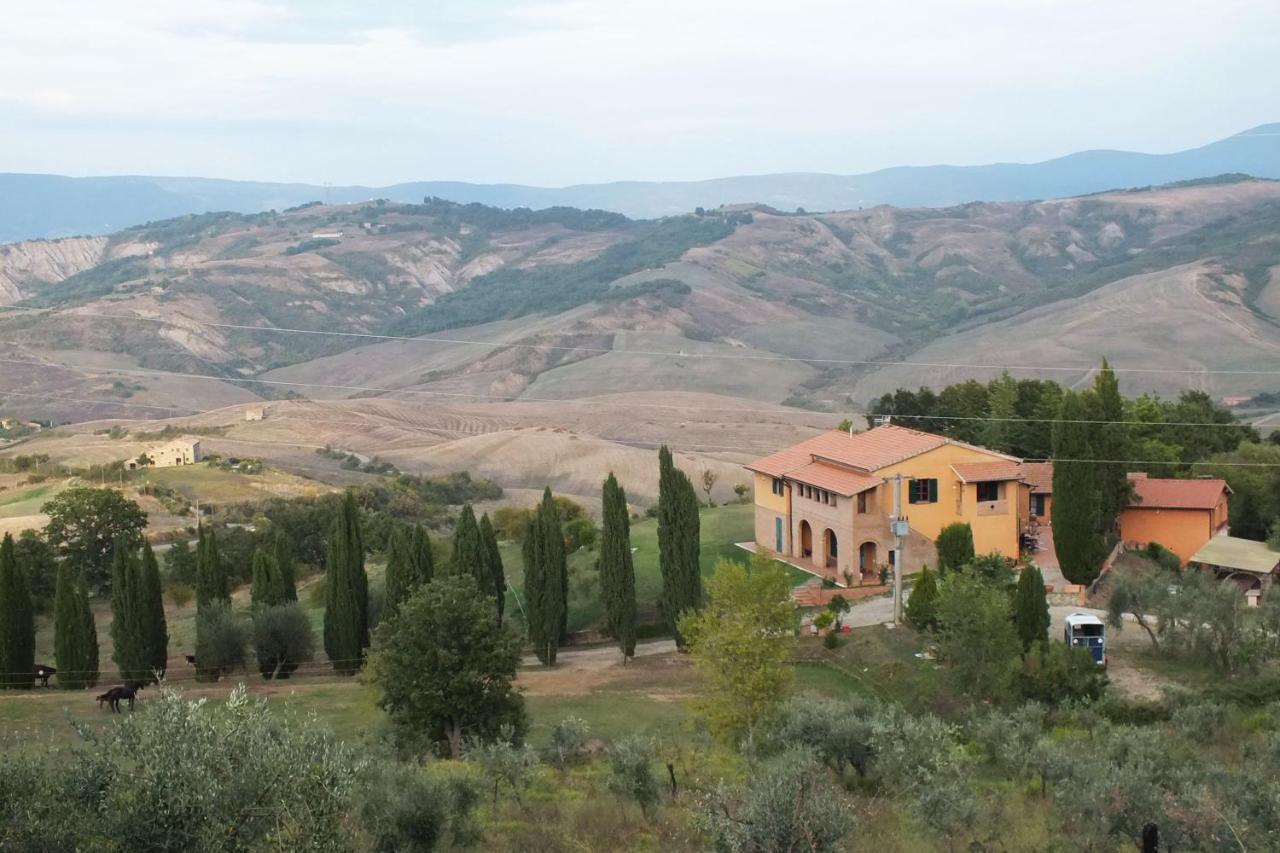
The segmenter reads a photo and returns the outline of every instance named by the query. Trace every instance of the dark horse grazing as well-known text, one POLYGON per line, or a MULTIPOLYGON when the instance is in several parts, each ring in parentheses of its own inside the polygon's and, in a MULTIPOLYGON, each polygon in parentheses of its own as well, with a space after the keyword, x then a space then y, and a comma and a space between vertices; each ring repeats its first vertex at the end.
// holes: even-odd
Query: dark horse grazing
POLYGON ((143 684, 138 682, 132 682, 122 686, 112 687, 103 694, 96 697, 101 710, 104 702, 109 704, 112 711, 116 713, 121 713, 120 703, 126 699, 132 712, 137 692, 142 689, 143 684))
POLYGON ((42 664, 37 664, 34 669, 34 676, 40 683, 42 687, 48 687, 50 677, 56 674, 57 670, 54 667, 42 664))

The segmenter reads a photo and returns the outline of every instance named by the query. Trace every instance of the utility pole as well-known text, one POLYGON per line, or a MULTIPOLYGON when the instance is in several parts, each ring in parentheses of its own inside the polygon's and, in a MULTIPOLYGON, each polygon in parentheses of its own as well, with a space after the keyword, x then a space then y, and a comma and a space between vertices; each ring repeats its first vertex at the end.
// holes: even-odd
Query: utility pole
POLYGON ((903 475, 899 473, 894 475, 894 509, 891 521, 891 531, 894 537, 893 564, 893 623, 896 627, 901 624, 903 607, 902 594, 902 573, 904 540, 908 530, 908 522, 902 515, 902 489, 903 475))

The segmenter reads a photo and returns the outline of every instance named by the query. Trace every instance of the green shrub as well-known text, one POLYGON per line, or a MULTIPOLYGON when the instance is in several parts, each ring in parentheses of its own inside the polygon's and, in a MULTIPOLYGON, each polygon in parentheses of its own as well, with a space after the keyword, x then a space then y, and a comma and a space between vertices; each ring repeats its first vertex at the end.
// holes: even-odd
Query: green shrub
POLYGON ((1227 681, 1213 685, 1205 690, 1205 698, 1211 701, 1228 703, 1245 707, 1259 707, 1280 701, 1280 676, 1271 675, 1253 678, 1227 681))
POLYGON ((375 763, 364 781, 359 806, 360 821, 370 849, 376 853, 428 853, 441 847, 462 848, 474 843, 479 834, 474 822, 474 811, 479 798, 479 787, 473 773, 444 773, 431 768, 385 760, 375 763))
POLYGON ((575 717, 568 717, 555 724, 551 729, 550 748, 552 761, 559 769, 564 770, 581 758, 585 751, 589 728, 587 722, 575 717))
POLYGON ((253 645, 260 673, 266 679, 287 678, 298 669, 300 664, 311 660, 314 654, 314 637, 310 621, 306 613, 295 603, 255 609, 253 616, 253 645))
POLYGON ((1172 710, 1169 704, 1163 701, 1151 701, 1135 699, 1125 699, 1111 694, 1093 707, 1105 719, 1117 725, 1144 726, 1166 722, 1171 718, 1172 710))
POLYGON ((265 699, 250 699, 240 686, 215 710, 203 699, 189 702, 170 688, 145 701, 145 712, 124 715, 116 724, 103 727, 92 736, 92 743, 57 748, 29 759, 11 750, 0 751, 0 850, 48 850, 157 851, 352 850, 347 826, 358 764, 351 750, 321 728, 274 715, 265 699))
POLYGON ((246 664, 249 635, 244 619, 221 601, 215 601, 202 607, 197 617, 197 636, 195 653, 197 676, 201 680, 216 681, 226 674, 241 668, 246 664))
POLYGON ((194 589, 189 585, 183 583, 171 582, 167 586, 166 591, 169 601, 174 608, 182 608, 187 606, 191 602, 194 597, 194 589))
POLYGON ((698 821, 713 841, 713 849, 729 851, 779 851, 801 849, 815 853, 827 853, 847 849, 846 837, 853 828, 850 810, 836 793, 827 772, 807 750, 791 750, 754 767, 743 787, 732 789, 721 784, 704 802, 698 821))
POLYGON ((972 529, 969 524, 957 522, 946 526, 939 533, 935 543, 939 571, 943 573, 963 567, 974 559, 975 553, 972 529))
POLYGON ((913 586, 906 604, 905 615, 908 622, 918 631, 932 630, 937 627, 937 615, 938 587, 934 574, 929 567, 925 566, 913 586))
POLYGON ((1109 681, 1105 669, 1097 665, 1087 649, 1069 647, 1062 643, 1041 642, 1032 647, 1025 657, 1018 681, 1021 694, 1028 699, 1054 705, 1069 701, 1091 701, 1100 699, 1109 681))
POLYGON ((1181 560, 1177 555, 1157 542, 1150 542, 1144 550, 1145 556, 1166 571, 1177 572, 1181 570, 1181 560))
POLYGON ((610 771, 609 788, 621 798, 634 801, 647 818, 656 807, 660 799, 658 782, 651 769, 655 755, 652 741, 637 737, 630 737, 613 744, 608 751, 610 771))

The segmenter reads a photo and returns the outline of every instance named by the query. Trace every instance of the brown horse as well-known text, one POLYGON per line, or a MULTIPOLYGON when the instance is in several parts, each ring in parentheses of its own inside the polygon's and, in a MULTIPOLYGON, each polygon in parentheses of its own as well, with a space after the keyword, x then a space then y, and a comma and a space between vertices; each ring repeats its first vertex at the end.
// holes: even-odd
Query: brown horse
POLYGON ((116 713, 121 713, 121 702, 127 700, 131 711, 133 710, 137 693, 144 686, 140 683, 132 682, 126 685, 113 687, 96 697, 101 710, 104 703, 108 703, 112 711, 116 713))

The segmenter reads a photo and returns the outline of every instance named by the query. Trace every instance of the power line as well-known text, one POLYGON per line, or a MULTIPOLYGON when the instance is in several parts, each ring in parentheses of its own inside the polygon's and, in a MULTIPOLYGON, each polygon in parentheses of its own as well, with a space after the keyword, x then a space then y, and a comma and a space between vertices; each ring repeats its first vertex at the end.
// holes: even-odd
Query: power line
MULTIPOLYGON (((361 339, 426 343, 439 343, 507 349, 519 348, 546 351, 608 353, 676 358, 783 362, 842 366, 946 368, 970 370, 995 370, 1029 372, 1055 372, 1088 373, 1098 370, 1097 366, 1027 365, 1010 365, 973 363, 864 360, 753 354, 676 352, 568 345, 525 343, 510 343, 452 338, 399 335, 208 322, 184 318, 184 324, 244 331, 341 337, 361 339)), ((1161 375, 1237 375, 1280 376, 1280 370, 1230 370, 1214 369, 1112 367, 1112 372, 1161 375)), ((74 310, 67 313, 74 316, 156 323, 177 326, 183 325, 164 318, 74 310)), ((22 306, 5 306, 0 311, 41 311, 50 310, 22 306)))

